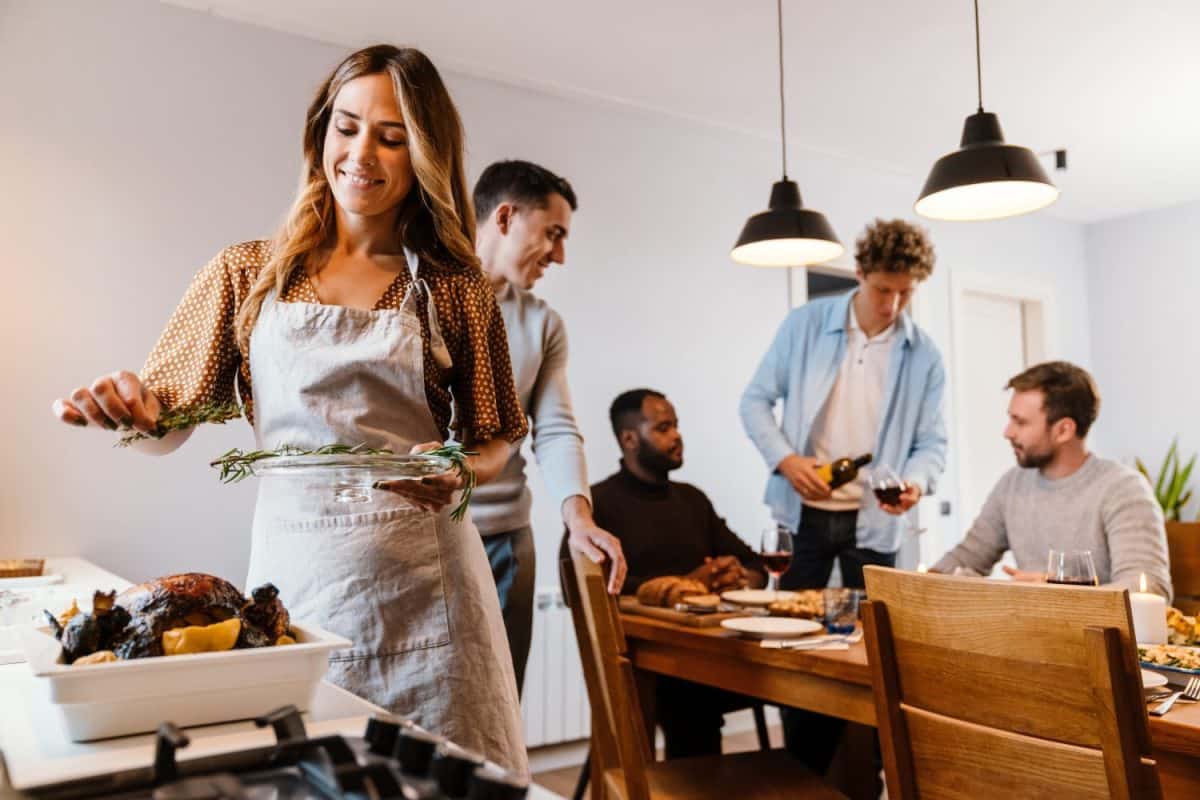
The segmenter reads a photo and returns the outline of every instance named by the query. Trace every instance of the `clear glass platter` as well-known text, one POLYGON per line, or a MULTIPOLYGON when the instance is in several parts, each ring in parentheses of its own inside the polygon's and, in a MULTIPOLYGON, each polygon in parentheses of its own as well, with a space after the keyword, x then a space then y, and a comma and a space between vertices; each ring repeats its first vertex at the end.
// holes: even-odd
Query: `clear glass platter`
POLYGON ((297 477, 316 478, 328 483, 333 490, 335 500, 346 503, 361 503, 370 501, 372 491, 381 482, 420 479, 442 474, 455 468, 450 458, 421 454, 388 455, 340 454, 336 455, 302 455, 274 457, 255 462, 252 468, 254 475, 261 477, 297 477))

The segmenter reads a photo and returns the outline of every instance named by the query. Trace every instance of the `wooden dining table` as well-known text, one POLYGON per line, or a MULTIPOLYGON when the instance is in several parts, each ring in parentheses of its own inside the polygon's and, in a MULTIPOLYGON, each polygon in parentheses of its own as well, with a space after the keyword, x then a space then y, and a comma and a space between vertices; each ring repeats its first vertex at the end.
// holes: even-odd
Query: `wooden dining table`
MULTIPOLYGON (((876 726, 875 703, 865 643, 859 641, 845 650, 798 650, 765 648, 760 643, 719 627, 695 627, 623 611, 621 618, 632 664, 641 676, 667 675, 727 690, 782 706, 807 709, 872 727, 876 726)), ((1200 798, 1200 704, 1177 704, 1165 717, 1150 717, 1150 732, 1165 798, 1200 798)))

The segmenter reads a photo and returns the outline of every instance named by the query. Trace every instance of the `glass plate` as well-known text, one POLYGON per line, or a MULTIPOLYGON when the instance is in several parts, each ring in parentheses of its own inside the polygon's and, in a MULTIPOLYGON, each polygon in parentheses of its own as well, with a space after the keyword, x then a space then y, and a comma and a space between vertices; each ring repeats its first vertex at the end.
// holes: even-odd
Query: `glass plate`
POLYGON ((311 455, 281 456, 263 460, 252 465, 253 473, 260 477, 297 477, 316 478, 328 483, 333 490, 335 500, 346 503, 370 502, 375 484, 382 481, 414 480, 442 474, 455 468, 450 458, 422 454, 368 455, 341 454, 337 455, 311 455))

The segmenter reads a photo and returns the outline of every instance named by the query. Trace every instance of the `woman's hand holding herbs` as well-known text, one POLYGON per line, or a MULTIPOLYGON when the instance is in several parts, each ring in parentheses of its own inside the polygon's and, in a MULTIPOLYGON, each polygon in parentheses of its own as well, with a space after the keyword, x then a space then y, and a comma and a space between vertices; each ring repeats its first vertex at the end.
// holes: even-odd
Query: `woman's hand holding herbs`
POLYGON ((111 430, 120 428, 133 429, 146 435, 155 431, 162 409, 158 398, 144 386, 136 373, 122 370, 96 378, 89 386, 77 388, 69 397, 59 398, 52 405, 53 412, 62 422, 82 427, 92 425, 111 430))
MULTIPOLYGON (((454 493, 465 487, 465 474, 457 470, 452 470, 438 475, 425 477, 418 480, 405 480, 383 481, 376 483, 376 487, 403 495, 423 511, 439 512, 454 500, 454 493)), ((434 441, 415 445, 409 453, 418 454, 443 448, 443 443, 434 441)))

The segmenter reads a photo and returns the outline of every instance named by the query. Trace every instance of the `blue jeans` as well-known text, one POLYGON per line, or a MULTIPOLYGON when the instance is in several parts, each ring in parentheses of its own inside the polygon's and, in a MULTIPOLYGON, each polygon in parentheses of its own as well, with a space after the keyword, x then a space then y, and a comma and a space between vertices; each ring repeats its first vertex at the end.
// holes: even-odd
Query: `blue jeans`
POLYGON ((484 537, 483 542, 488 556, 500 603, 519 693, 523 690, 523 680, 531 644, 536 560, 532 530, 529 525, 515 530, 484 537))

